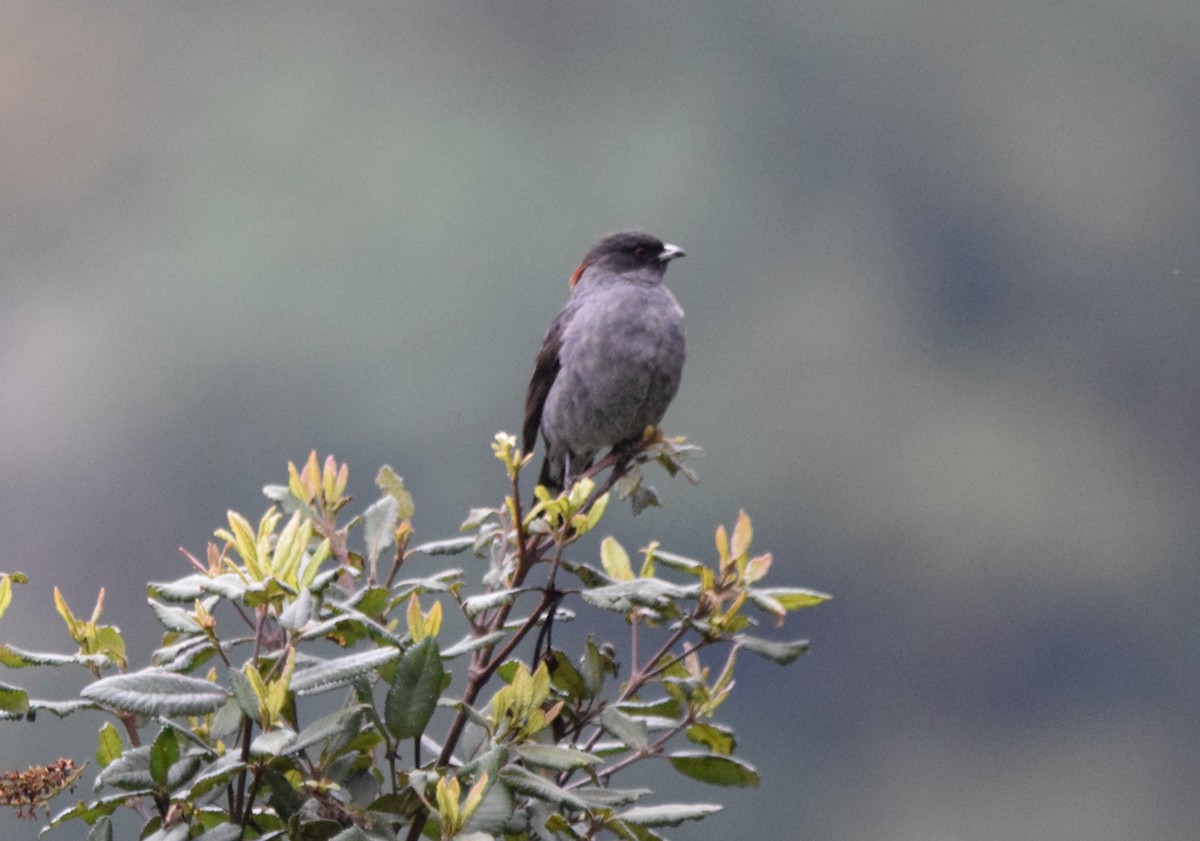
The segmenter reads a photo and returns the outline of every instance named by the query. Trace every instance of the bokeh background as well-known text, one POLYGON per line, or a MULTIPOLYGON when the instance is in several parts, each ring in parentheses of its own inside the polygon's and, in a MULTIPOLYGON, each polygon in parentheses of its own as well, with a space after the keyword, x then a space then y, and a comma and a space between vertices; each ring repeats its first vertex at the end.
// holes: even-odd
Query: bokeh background
MULTIPOLYGON (((516 430, 532 358, 580 256, 599 234, 636 225, 687 248, 667 278, 688 311, 690 354, 684 385, 664 425, 706 447, 699 486, 657 480, 667 506, 636 518, 614 506, 606 526, 631 548, 656 537, 674 551, 709 557, 713 527, 749 510, 759 546, 775 551, 777 579, 834 592, 834 603, 793 619, 787 635, 812 637, 814 653, 788 670, 752 661, 726 716, 765 783, 749 793, 684 786, 679 797, 727 803, 724 815, 671 833, 678 839, 1192 839, 1200 818, 1197 583, 1200 404, 1200 7, 1192 0, 789 1, 610 3, 5 3, 0 14, 0 567, 32 576, 0 624, 0 637, 28 649, 66 646, 50 597, 56 583, 83 614, 104 584, 107 610, 143 661, 158 639, 142 585, 184 573, 179 545, 199 552, 231 506, 255 517, 266 506, 258 491, 313 448, 349 461, 362 500, 378 464, 393 463, 415 493, 420 537, 450 536, 468 507, 493 502, 505 489, 487 447, 496 429, 516 430)), ((96 719, 2 725, 0 767, 93 753, 96 719)), ((35 827, 2 817, 3 838, 34 837, 35 827)), ((66 693, 24 672, 0 680, 66 693)))

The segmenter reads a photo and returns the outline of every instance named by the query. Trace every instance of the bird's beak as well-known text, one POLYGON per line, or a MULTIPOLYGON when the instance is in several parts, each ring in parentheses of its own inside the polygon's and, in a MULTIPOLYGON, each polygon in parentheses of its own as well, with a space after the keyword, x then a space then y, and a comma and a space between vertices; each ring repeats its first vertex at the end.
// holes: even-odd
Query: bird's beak
POLYGON ((659 262, 667 262, 673 259, 685 256, 685 252, 677 246, 670 244, 664 244, 663 249, 658 256, 659 262))

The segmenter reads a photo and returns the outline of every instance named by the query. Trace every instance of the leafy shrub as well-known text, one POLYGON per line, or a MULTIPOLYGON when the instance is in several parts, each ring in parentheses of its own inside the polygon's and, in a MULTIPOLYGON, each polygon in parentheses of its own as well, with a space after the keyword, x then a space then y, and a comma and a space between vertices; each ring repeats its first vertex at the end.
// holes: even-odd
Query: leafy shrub
MULTIPOLYGON (((565 550, 599 525, 614 491, 640 508, 658 501, 641 477, 641 465, 655 460, 675 475, 695 449, 678 439, 648 438, 630 465, 616 465, 601 488, 590 474, 557 498, 539 488, 530 511, 523 511, 518 486, 524 459, 511 435, 498 434, 492 447, 513 488, 500 507, 472 509, 458 538, 413 544, 412 501, 399 476, 385 466, 376 478, 382 497, 345 522, 347 467, 312 455, 301 469, 289 464, 289 484, 264 489, 273 504, 256 524, 233 511, 202 559, 188 556, 195 571, 177 580, 149 584, 150 604, 166 632, 148 667, 130 671, 120 631, 102 623, 103 590, 91 618, 78 619, 56 590, 56 607, 79 651, 67 656, 0 647, 0 662, 10 668, 82 665, 96 678, 71 702, 39 701, 18 688, 0 685, 0 714, 11 720, 97 709, 113 718, 100 729, 95 783, 101 796, 56 814, 51 827, 83 820, 92 839, 111 839, 116 810, 130 810, 155 841, 255 839, 505 839, 658 839, 662 828, 708 817, 720 805, 653 803, 650 790, 616 787, 613 780, 635 763, 660 760, 685 777, 720 786, 758 786, 756 769, 735 755, 735 732, 713 717, 733 688, 736 660, 743 650, 785 665, 804 653, 807 643, 754 636, 755 613, 781 623, 787 613, 828 599, 808 589, 762 586, 772 556, 751 554, 752 526, 744 511, 730 530, 716 529, 716 561, 706 564, 648 545, 638 565, 612 536, 600 542, 599 566, 568 560, 565 550), (591 636, 572 654, 554 645, 554 627, 576 608, 616 612, 630 628, 625 654, 591 636), (447 556, 470 551, 487 562, 475 589, 462 568, 444 568, 424 576, 404 577, 419 556, 447 556)), ((27 815, 76 781, 84 767, 62 761, 0 778, 0 799, 27 815)), ((23 575, 0 576, 0 615, 23 575)))

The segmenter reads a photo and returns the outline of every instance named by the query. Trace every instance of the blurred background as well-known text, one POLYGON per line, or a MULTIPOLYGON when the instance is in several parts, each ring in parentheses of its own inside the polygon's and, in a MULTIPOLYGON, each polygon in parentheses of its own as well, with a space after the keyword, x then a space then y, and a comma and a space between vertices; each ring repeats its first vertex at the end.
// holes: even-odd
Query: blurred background
MULTIPOLYGON (((1199 813, 1197 582, 1200 404, 1200 7, 1193 0, 867 3, 854 0, 632 3, 79 4, 6 1, 0 19, 0 568, 31 575, 0 624, 0 638, 24 648, 69 650, 50 597, 55 583, 83 615, 105 585, 107 617, 125 630, 134 662, 143 662, 161 633, 145 605, 144 583, 185 574, 180 545, 200 554, 229 507, 255 518, 267 507, 259 491, 314 449, 351 462, 352 488, 366 502, 377 466, 394 464, 416 497, 418 539, 452 536, 467 508, 496 502, 505 483, 487 447, 496 429, 516 430, 533 357, 582 253, 603 232, 641 226, 688 250, 667 279, 689 314, 689 368, 664 427, 705 447, 700 486, 653 477, 667 506, 636 517, 614 505, 604 525, 631 549, 657 537, 670 550, 709 559, 713 527, 748 509, 759 546, 776 554, 775 580, 833 592, 835 602, 792 618, 783 635, 813 639, 813 653, 787 670, 752 660, 725 715, 765 782, 749 793, 683 785, 676 798, 727 803, 724 815, 670 832, 674 839, 1194 839, 1199 813)), ((2 725, 0 767, 92 755, 97 718, 2 725)), ((81 681, 7 672, 0 679, 63 698, 81 681)), ((32 839, 36 826, 3 816, 0 836, 32 839)))

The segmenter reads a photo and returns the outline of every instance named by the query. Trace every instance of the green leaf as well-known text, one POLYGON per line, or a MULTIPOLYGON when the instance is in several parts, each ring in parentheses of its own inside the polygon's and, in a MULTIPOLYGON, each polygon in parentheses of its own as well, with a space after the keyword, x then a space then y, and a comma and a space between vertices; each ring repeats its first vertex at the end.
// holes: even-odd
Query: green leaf
POLYGON ((619 820, 642 826, 656 827, 667 826, 677 826, 686 821, 701 820, 722 810, 723 806, 716 804, 663 804, 654 806, 634 807, 614 817, 619 820))
POLYGON ((388 729, 397 740, 418 736, 423 732, 434 712, 442 686, 444 672, 435 637, 427 637, 410 649, 395 667, 395 674, 385 701, 384 716, 388 729))
POLYGON ((607 535, 602 542, 600 552, 603 569, 609 577, 617 581, 629 581, 633 579, 634 575, 631 565, 629 555, 615 538, 607 535))
POLYGON ((586 525, 585 532, 593 530, 605 514, 610 498, 610 494, 606 492, 597 499, 587 513, 586 518, 586 525))
POLYGON ((123 743, 120 736, 114 726, 110 723, 105 723, 100 729, 98 735, 98 746, 96 756, 97 761, 101 768, 107 767, 113 761, 120 756, 124 749, 123 743))
POLYGON ((769 640, 741 634, 737 634, 733 638, 736 644, 772 662, 782 665, 789 664, 807 652, 809 648, 809 640, 799 640, 782 642, 769 640))
POLYGON ((25 583, 27 580, 26 576, 20 573, 14 574, 6 574, 0 575, 0 617, 3 616, 11 602, 12 598, 12 585, 15 579, 19 583, 25 583))
POLYGON ((102 626, 97 629, 97 640, 100 652, 118 664, 124 664, 125 658, 125 642, 118 629, 113 626, 102 626))
POLYGON ((348 603, 364 615, 370 617, 377 616, 387 611, 391 595, 386 587, 367 587, 357 592, 348 603))
MULTIPOLYGON (((83 819, 91 824, 91 828, 88 833, 86 841, 113 841, 113 829, 111 820, 107 814, 99 816, 93 814, 90 819, 86 817, 83 819)), ((45 833, 45 829, 39 836, 45 833)))
POLYGON ((669 755, 669 761, 676 770, 688 777, 711 784, 728 787, 757 787, 760 782, 760 775, 752 766, 742 760, 728 756, 721 756, 703 752, 681 751, 669 755))
POLYGON ((569 747, 545 744, 526 743, 517 745, 515 749, 518 755, 529 764, 559 770, 567 770, 591 765, 599 762, 600 758, 590 753, 569 747))
POLYGON ((565 652, 557 649, 551 649, 553 660, 550 665, 551 680, 553 685, 574 699, 579 700, 589 697, 588 688, 583 677, 575 667, 565 652))
POLYGON ((695 743, 706 747, 715 754, 726 755, 731 755, 736 747, 736 739, 734 731, 729 728, 709 722, 694 723, 685 730, 688 739, 695 743))
POLYGON ((412 498, 405 486, 402 478, 389 466, 385 465, 378 471, 375 481, 378 488, 398 502, 397 515, 400 520, 410 520, 414 513, 414 506, 412 498))
POLYGON ((150 716, 203 715, 219 708, 229 697, 225 689, 207 681, 154 668, 149 668, 136 672, 111 676, 84 687, 80 694, 84 698, 113 708, 150 716))
POLYGON ((149 760, 149 769, 151 778, 157 786, 162 787, 167 786, 168 771, 179 760, 180 750, 177 738, 173 730, 165 727, 158 735, 151 746, 149 760))
MULTIPOLYGON (((303 806, 304 802, 294 786, 283 774, 268 765, 262 769, 261 778, 270 791, 267 801, 273 810, 285 821, 291 821, 303 806)), ((315 837, 323 838, 327 836, 320 835, 315 837)), ((279 837, 283 837, 282 832, 279 837)))
POLYGON ((518 792, 545 802, 582 810, 587 808, 586 804, 575 794, 558 786, 551 781, 519 766, 510 766, 500 771, 500 777, 503 782, 518 792))
POLYGON ((399 521, 399 503, 394 497, 384 496, 368 507, 364 514, 364 534, 367 558, 372 563, 376 562, 383 551, 394 544, 396 527, 399 521))
POLYGON ((323 691, 346 684, 354 678, 396 658, 400 655, 400 649, 392 647, 382 647, 354 653, 337 659, 321 662, 317 665, 298 670, 292 675, 291 686, 292 691, 302 695, 323 691))
POLYGON ((649 744, 648 730, 645 724, 626 715, 614 707, 606 707, 599 717, 600 723, 606 731, 632 749, 640 751, 646 749, 649 744))
POLYGON ((0 714, 7 718, 14 718, 23 716, 29 711, 29 700, 28 693, 21 688, 0 684, 0 714))
POLYGON ((618 674, 614 660, 600 649, 589 635, 586 642, 585 651, 581 663, 583 676, 586 686, 588 695, 593 697, 600 694, 606 673, 618 674))
MULTIPOLYGON (((644 483, 640 481, 626 494, 630 500, 632 513, 635 517, 646 509, 652 507, 661 507, 661 500, 656 490, 653 486, 644 483)), ((617 493, 621 493, 619 487, 617 493)))

